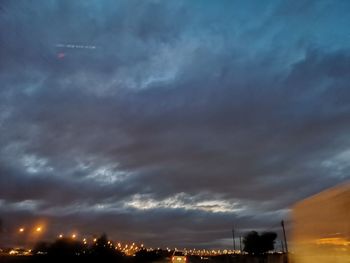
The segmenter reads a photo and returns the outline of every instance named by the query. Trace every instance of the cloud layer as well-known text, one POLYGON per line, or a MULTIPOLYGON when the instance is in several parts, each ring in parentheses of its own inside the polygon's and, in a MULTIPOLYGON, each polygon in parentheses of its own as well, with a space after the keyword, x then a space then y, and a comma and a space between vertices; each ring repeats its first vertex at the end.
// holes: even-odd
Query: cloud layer
POLYGON ((1 4, 0 22, 0 210, 9 239, 16 240, 12 234, 17 226, 44 220, 48 225, 47 237, 51 237, 62 231, 79 231, 83 234, 107 232, 115 239, 141 241, 153 246, 229 247, 230 228, 234 225, 240 234, 248 230, 275 228, 280 220, 287 216, 288 207, 296 201, 349 178, 350 124, 350 38, 348 31, 350 4, 342 0, 335 5, 330 1, 273 1, 268 4, 239 1, 139 1, 6 1, 1 4), (71 48, 63 45, 92 46, 96 48, 71 48))

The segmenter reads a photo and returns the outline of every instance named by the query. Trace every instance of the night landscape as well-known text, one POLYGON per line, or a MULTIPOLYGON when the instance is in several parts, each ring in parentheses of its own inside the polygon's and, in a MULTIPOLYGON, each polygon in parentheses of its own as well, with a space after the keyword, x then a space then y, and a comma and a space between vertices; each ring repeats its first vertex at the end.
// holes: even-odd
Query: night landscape
POLYGON ((318 263, 346 263, 350 257, 350 73, 350 0, 270 0, 33 0, 1 0, 0 8, 0 262, 155 262, 318 263))

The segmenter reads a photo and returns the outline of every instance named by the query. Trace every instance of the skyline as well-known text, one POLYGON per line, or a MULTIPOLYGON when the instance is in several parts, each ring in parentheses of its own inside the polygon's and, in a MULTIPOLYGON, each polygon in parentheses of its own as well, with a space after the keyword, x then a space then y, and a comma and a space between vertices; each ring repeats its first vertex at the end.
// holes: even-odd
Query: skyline
POLYGON ((0 5, 0 197, 0 218, 7 229, 17 229, 23 225, 38 225, 42 221, 50 225, 48 236, 79 229, 96 234, 106 233, 119 240, 135 240, 153 246, 228 248, 232 246, 231 230, 233 225, 240 233, 256 230, 277 229, 280 221, 288 218, 290 207, 296 202, 349 179, 350 141, 348 135, 350 131, 350 35, 348 31, 350 1, 271 1, 267 4, 259 1, 132 1, 2 1, 0 5))

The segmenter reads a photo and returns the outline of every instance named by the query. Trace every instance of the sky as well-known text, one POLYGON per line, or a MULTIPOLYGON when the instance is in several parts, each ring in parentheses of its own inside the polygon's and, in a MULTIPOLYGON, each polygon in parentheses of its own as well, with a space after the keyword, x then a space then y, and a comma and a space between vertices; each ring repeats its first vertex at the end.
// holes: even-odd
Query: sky
POLYGON ((251 230, 280 232, 279 224, 282 219, 288 221, 290 208, 294 203, 327 188, 346 181, 350 178, 350 32, 350 1, 305 1, 211 1, 201 0, 55 1, 37 1, 18 0, 0 2, 0 217, 3 221, 1 242, 28 242, 33 239, 20 237, 16 231, 21 226, 29 229, 40 223, 46 228, 41 238, 53 239, 59 233, 78 233, 81 237, 105 232, 115 240, 142 242, 149 246, 208 247, 222 248, 232 246, 231 230, 234 225, 238 237, 251 230))

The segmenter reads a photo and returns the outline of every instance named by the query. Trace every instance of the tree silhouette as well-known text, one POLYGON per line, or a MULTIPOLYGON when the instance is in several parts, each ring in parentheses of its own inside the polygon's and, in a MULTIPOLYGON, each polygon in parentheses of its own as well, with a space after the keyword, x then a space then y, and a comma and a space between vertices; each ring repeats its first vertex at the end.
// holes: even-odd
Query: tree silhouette
POLYGON ((33 255, 40 255, 40 258, 49 262, 56 262, 57 258, 57 262, 61 262, 66 259, 75 262, 102 262, 106 263, 111 262, 115 263, 118 262, 123 262, 125 254, 118 250, 113 246, 112 242, 109 242, 107 237, 104 233, 91 246, 84 244, 80 241, 68 238, 60 238, 52 243, 42 242, 38 242, 33 250, 33 255))
POLYGON ((276 239, 277 238, 277 234, 273 232, 265 232, 260 235, 255 231, 251 231, 245 236, 243 241, 244 247, 244 251, 245 251, 250 254, 255 255, 260 255, 265 253, 274 249, 275 238, 276 239))
POLYGON ((119 259, 123 257, 123 253, 122 253, 118 250, 116 250, 110 242, 109 242, 106 234, 102 234, 96 241, 92 247, 90 252, 92 256, 100 258, 109 259, 119 259))
POLYGON ((47 254, 49 250, 50 244, 46 242, 42 241, 38 241, 40 242, 36 243, 33 249, 33 253, 36 254, 47 254))
POLYGON ((53 256, 64 257, 78 256, 84 253, 84 246, 81 242, 67 238, 61 238, 63 239, 58 239, 53 243, 50 246, 48 250, 48 254, 53 256))
POLYGON ((262 253, 263 253, 274 250, 274 246, 276 238, 277 238, 277 234, 274 232, 264 232, 266 233, 262 233, 260 237, 260 241, 261 249, 262 253))

